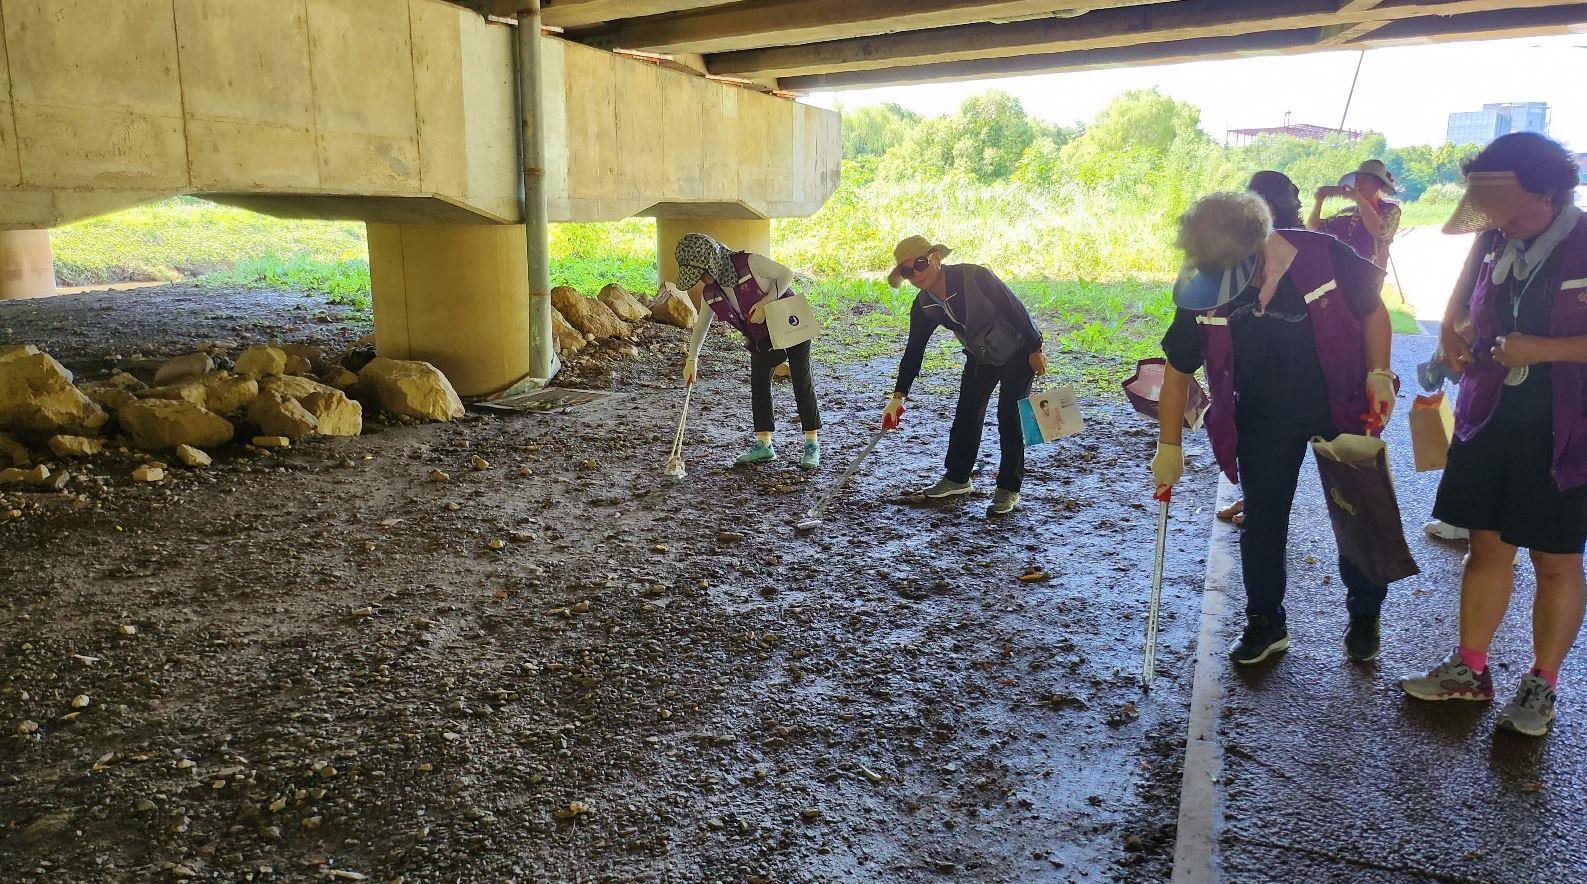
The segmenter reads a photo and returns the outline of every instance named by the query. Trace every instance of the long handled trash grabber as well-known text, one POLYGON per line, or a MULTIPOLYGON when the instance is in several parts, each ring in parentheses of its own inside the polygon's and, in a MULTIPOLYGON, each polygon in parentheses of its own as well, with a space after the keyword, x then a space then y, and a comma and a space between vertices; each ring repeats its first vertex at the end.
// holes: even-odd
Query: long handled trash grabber
POLYGON ((807 512, 806 518, 794 524, 797 532, 806 532, 812 530, 822 524, 822 516, 827 506, 836 494, 848 481, 877 446, 889 428, 881 427, 876 432, 867 445, 851 463, 828 492, 807 512))
POLYGON ((692 383, 687 386, 677 430, 674 439, 669 458, 665 465, 664 475, 674 480, 680 480, 686 476, 686 472, 682 452, 686 423, 693 387, 692 383))
POLYGON ((1149 605, 1146 624, 1142 678, 1143 687, 1150 690, 1154 679, 1158 624, 1169 511, 1173 488, 1169 487, 1153 496, 1159 503, 1158 524, 1149 605))

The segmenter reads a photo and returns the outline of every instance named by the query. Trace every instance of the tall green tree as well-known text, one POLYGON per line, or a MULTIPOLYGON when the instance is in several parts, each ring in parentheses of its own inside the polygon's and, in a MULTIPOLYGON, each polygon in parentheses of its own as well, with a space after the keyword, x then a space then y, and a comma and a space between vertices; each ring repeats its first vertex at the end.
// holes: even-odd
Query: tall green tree
POLYGON ((921 121, 921 116, 895 103, 862 107, 854 111, 844 111, 842 117, 842 139, 844 159, 851 160, 868 156, 879 158, 908 137, 913 127, 921 121))

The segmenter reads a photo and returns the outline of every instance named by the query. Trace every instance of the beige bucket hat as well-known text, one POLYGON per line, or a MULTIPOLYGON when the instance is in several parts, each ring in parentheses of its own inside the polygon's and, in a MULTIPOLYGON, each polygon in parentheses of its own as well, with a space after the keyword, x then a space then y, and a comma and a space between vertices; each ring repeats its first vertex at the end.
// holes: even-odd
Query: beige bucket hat
POLYGON ((940 258, 945 258, 953 251, 944 245, 931 243, 926 237, 914 235, 900 241, 893 251, 895 262, 888 278, 889 285, 893 288, 899 288, 905 278, 903 268, 934 251, 940 258))

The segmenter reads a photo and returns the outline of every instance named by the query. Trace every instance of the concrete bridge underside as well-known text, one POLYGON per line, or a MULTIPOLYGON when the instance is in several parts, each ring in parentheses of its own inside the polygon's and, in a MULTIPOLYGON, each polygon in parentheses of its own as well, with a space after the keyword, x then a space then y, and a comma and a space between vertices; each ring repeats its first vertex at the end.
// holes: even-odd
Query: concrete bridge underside
MULTIPOLYGON (((282 217, 354 219, 369 222, 378 348, 390 356, 430 359, 466 394, 490 393, 525 376, 529 319, 515 26, 439 0, 60 0, 0 0, 0 298, 54 293, 46 228, 151 200, 186 193, 282 217)), ((828 111, 634 60, 573 42, 542 40, 544 176, 548 221, 604 221, 656 215, 669 235, 684 225, 713 226, 750 247, 766 248, 771 217, 808 215, 818 209, 837 185, 840 157, 837 116, 828 111)))

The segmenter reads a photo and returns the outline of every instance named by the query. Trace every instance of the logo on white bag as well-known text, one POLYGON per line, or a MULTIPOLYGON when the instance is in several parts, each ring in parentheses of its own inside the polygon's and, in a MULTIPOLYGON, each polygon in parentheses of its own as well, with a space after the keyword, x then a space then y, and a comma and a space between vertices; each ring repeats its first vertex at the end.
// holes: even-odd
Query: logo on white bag
POLYGON ((793 327, 797 327, 801 322, 800 318, 796 315, 790 315, 788 318, 788 324, 793 327))

